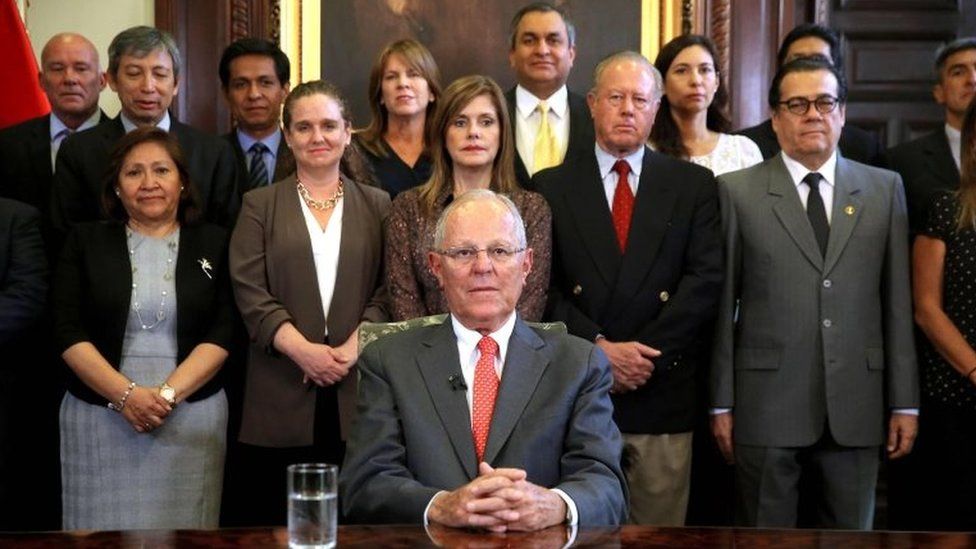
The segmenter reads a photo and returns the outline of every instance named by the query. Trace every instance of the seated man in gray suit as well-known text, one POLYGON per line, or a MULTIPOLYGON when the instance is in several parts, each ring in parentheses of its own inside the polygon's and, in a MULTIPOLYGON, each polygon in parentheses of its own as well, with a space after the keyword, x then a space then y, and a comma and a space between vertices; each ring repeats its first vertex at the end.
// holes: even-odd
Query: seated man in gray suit
POLYGON ((438 223, 429 262, 446 295, 451 315, 442 325, 414 329, 381 339, 367 348, 360 357, 359 415, 349 442, 339 484, 344 513, 351 522, 394 523, 432 523, 497 531, 536 530, 558 524, 617 525, 626 515, 623 475, 620 468, 622 438, 613 421, 609 394, 612 378, 605 355, 592 344, 576 337, 528 327, 515 313, 515 306, 532 265, 532 250, 526 248, 523 220, 509 199, 485 189, 463 193, 445 210, 438 223))
POLYGON ((917 427, 918 379, 913 341, 905 198, 899 175, 845 159, 836 150, 845 115, 846 84, 836 67, 822 60, 800 59, 784 64, 774 79, 768 97, 772 121, 782 152, 759 165, 718 177, 726 250, 726 275, 717 324, 711 376, 713 413, 712 430, 725 457, 736 464, 737 523, 750 526, 787 527, 796 526, 799 476, 806 471, 818 477, 818 527, 870 529, 881 443, 893 459, 910 452, 917 427))

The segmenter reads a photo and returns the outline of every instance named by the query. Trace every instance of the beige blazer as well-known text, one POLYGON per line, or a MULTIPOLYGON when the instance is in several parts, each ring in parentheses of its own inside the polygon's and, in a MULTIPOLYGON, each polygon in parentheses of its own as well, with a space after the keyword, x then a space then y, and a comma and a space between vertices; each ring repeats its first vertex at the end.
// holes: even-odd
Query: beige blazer
MULTIPOLYGON (((270 186, 245 193, 242 210, 231 238, 229 263, 236 301, 250 336, 240 442, 273 448, 312 445, 316 393, 314 384, 303 383, 303 373, 296 364, 273 348, 273 337, 282 323, 291 322, 309 341, 321 341, 327 325, 330 342, 344 342, 362 320, 383 322, 388 319, 385 288, 382 275, 383 225, 390 208, 390 200, 385 191, 357 184, 344 177, 344 209, 336 285, 327 320, 323 315, 311 245, 296 188, 296 178, 292 176, 270 186)), ((349 431, 355 410, 357 375, 353 370, 338 386, 338 398, 342 439, 349 431)))

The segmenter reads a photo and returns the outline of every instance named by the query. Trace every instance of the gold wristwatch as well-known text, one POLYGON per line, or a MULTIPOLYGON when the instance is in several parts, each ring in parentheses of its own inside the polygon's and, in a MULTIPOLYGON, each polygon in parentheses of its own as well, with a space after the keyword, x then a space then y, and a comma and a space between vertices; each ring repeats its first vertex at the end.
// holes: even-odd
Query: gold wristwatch
POLYGON ((175 389, 164 382, 159 386, 158 390, 158 394, 164 399, 171 405, 176 405, 176 393, 175 389))

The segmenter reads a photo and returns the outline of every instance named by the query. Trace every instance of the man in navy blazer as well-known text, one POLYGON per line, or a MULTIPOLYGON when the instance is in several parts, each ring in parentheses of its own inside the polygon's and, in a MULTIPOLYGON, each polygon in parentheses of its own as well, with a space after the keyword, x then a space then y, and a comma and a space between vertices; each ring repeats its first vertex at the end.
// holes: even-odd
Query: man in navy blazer
POLYGON ((597 138, 586 156, 567 160, 562 166, 540 172, 534 179, 553 212, 553 270, 546 319, 566 321, 570 333, 596 343, 609 356, 614 378, 614 417, 624 436, 624 459, 630 491, 630 521, 642 524, 683 526, 689 493, 692 431, 695 423, 696 396, 695 369, 705 360, 703 335, 715 314, 722 277, 722 248, 719 233, 718 197, 711 171, 653 152, 646 145, 662 93, 661 76, 649 61, 636 52, 621 52, 604 59, 597 67, 589 100, 597 138), (617 200, 629 194, 633 198, 629 220, 621 213, 629 208, 617 200))
POLYGON ((531 175, 546 167, 543 160, 534 158, 542 122, 540 103, 544 101, 547 107, 547 120, 554 140, 555 166, 567 159, 586 153, 593 140, 593 127, 585 97, 568 90, 566 83, 575 58, 575 27, 562 10, 546 2, 536 2, 523 6, 512 19, 509 59, 518 84, 505 94, 517 150, 515 161, 516 178, 523 188, 532 189, 531 175))
POLYGON ((57 155, 51 205, 51 216, 56 227, 64 231, 79 222, 106 218, 99 203, 110 155, 117 141, 124 135, 137 127, 156 126, 174 133, 181 146, 191 179, 200 195, 199 199, 205 220, 227 227, 233 226, 240 202, 237 190, 237 167, 229 144, 220 138, 203 133, 172 118, 167 110, 180 89, 181 56, 173 38, 167 33, 151 27, 137 26, 120 32, 109 46, 108 84, 119 96, 122 111, 116 118, 66 139, 57 155))
POLYGON ((620 466, 621 438, 613 420, 608 392, 612 380, 604 355, 592 344, 567 334, 533 329, 516 316, 515 306, 531 267, 533 250, 527 249, 523 221, 511 201, 488 190, 475 190, 458 197, 440 217, 429 262, 446 295, 451 317, 440 325, 413 329, 381 339, 367 347, 360 358, 359 412, 340 474, 340 497, 345 515, 353 522, 406 523, 438 523, 446 526, 482 528, 494 531, 536 530, 555 525, 618 525, 626 516, 624 481, 620 466))

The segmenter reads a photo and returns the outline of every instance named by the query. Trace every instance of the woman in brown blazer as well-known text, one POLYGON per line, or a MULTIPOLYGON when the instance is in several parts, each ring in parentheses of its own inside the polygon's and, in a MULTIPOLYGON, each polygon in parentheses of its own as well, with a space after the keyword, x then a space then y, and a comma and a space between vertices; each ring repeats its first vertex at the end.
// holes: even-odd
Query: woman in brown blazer
POLYGON ((248 509, 241 522, 264 525, 285 523, 285 467, 292 462, 342 462, 345 437, 354 413, 356 392, 354 366, 358 357, 357 328, 361 321, 386 321, 385 291, 382 284, 383 224, 391 203, 387 193, 362 185, 340 173, 340 162, 350 142, 351 130, 344 102, 337 89, 321 80, 298 85, 284 102, 284 136, 295 157, 297 174, 273 185, 248 192, 230 243, 230 266, 236 300, 250 336, 238 453, 232 479, 247 483, 248 509))

